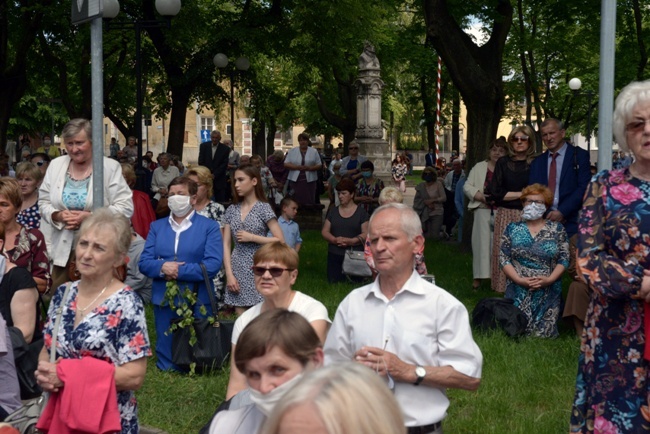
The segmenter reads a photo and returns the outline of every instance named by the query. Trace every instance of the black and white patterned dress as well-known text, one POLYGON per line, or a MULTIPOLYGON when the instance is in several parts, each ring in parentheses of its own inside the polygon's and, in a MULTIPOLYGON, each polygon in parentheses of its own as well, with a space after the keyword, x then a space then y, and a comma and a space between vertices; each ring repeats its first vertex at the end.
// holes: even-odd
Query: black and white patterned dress
POLYGON ((234 275, 238 282, 240 290, 237 294, 226 290, 225 299, 225 304, 235 306, 252 306, 263 301, 262 297, 255 288, 254 278, 251 268, 253 264, 253 255, 261 245, 253 242, 243 243, 238 242, 236 235, 239 230, 243 230, 252 234, 265 237, 269 229, 266 222, 277 217, 268 203, 258 201, 253 206, 242 223, 241 216, 241 204, 233 204, 226 211, 224 222, 231 229, 231 237, 235 245, 231 255, 231 265, 234 275))
MULTIPOLYGON (((198 214, 218 222, 222 229, 224 226, 224 220, 225 210, 222 205, 211 200, 203 209, 197 212, 198 214)), ((215 295, 219 311, 223 308, 225 295, 225 282, 226 278, 223 264, 221 268, 215 276, 213 280, 215 295)))

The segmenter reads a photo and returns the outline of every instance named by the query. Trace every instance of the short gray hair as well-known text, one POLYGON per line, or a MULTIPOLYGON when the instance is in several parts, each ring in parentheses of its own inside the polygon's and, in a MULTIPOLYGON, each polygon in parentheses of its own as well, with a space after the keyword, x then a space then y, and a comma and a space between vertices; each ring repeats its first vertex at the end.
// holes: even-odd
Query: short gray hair
POLYGON ((92 142, 92 125, 90 121, 86 119, 82 118, 75 118, 66 123, 66 124, 63 128, 61 136, 63 141, 74 137, 78 135, 81 131, 85 132, 89 141, 92 142))
POLYGON ((626 125, 629 120, 633 110, 639 104, 650 104, 650 80, 645 81, 632 82, 622 89, 615 101, 615 107, 613 115, 613 132, 615 140, 623 151, 629 151, 626 135, 626 125))
POLYGON ((98 227, 105 228, 111 231, 113 236, 109 238, 114 240, 114 247, 116 255, 127 255, 131 242, 131 236, 130 221, 122 215, 112 212, 107 206, 93 211, 91 215, 84 220, 76 237, 75 246, 77 245, 79 238, 89 230, 98 227))
POLYGON ((422 227, 420 219, 417 213, 410 207, 401 203, 388 203, 377 208, 373 213, 369 221, 369 226, 372 226, 373 221, 377 215, 384 211, 391 209, 397 209, 400 213, 400 222, 402 231, 406 233, 408 240, 411 241, 417 236, 422 235, 422 227))

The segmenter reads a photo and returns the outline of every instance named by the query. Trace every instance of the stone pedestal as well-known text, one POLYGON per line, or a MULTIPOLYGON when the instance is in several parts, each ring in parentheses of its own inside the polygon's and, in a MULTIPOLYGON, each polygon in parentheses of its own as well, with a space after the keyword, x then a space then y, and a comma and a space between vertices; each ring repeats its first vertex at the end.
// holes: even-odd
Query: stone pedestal
POLYGON ((381 109, 382 91, 384 84, 380 77, 380 64, 375 54, 374 47, 366 41, 363 52, 359 58, 359 76, 355 83, 357 94, 357 118, 356 141, 360 148, 360 154, 365 156, 371 160, 375 167, 375 175, 386 181, 391 179, 391 152, 388 142, 383 139, 383 129, 381 115, 381 109))

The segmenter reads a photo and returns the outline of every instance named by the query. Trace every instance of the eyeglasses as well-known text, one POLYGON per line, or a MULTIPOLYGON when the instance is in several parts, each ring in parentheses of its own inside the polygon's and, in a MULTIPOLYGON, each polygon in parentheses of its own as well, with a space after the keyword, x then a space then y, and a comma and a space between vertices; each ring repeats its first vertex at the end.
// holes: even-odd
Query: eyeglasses
POLYGON ((349 150, 359 150, 359 147, 349 147, 349 150))
POLYGON ((626 125, 626 131, 638 133, 638 132, 642 132, 645 128, 646 123, 650 123, 650 120, 645 120, 639 119, 632 122, 631 122, 626 125))
POLYGON ((35 162, 36 165, 40 167, 44 165, 45 163, 45 161, 44 160, 40 160, 40 161, 35 162))
POLYGON ((524 205, 528 204, 532 204, 545 205, 545 202, 542 200, 535 200, 529 199, 525 199, 522 201, 524 205))
POLYGON ((528 142, 529 138, 528 136, 514 136, 512 140, 514 142, 528 142))
POLYGON ((277 267, 266 268, 262 267, 254 266, 250 268, 252 269, 254 275, 259 277, 263 276, 268 271, 273 278, 280 277, 284 271, 293 271, 293 269, 277 267))

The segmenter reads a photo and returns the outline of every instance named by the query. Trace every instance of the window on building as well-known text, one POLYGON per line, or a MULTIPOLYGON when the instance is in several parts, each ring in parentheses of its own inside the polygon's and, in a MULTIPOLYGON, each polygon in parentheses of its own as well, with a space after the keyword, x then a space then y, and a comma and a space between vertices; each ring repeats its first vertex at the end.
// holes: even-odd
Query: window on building
POLYGON ((214 129, 214 118, 210 117, 201 117, 201 130, 206 130, 213 131, 214 129))
POLYGON ((226 134, 230 136, 232 136, 232 126, 231 124, 227 124, 226 127, 226 134))

